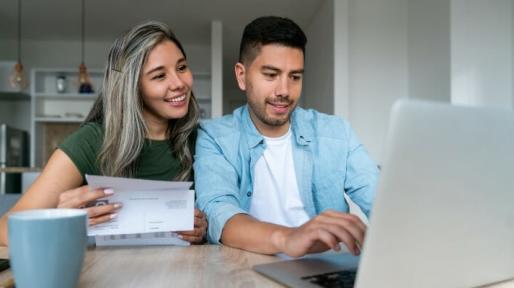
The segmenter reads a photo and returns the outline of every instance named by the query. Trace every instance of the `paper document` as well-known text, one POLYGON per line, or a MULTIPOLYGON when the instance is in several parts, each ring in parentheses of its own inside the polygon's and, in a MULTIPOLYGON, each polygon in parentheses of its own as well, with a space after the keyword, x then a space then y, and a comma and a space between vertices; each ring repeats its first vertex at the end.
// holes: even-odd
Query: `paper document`
POLYGON ((154 232, 156 233, 134 234, 108 235, 99 236, 95 236, 96 246, 127 246, 150 245, 167 245, 188 246, 191 244, 186 241, 179 238, 177 233, 173 232, 154 232))
POLYGON ((122 208, 117 211, 117 217, 108 222, 89 227, 88 232, 89 236, 129 234, 180 231, 189 231, 194 229, 194 191, 189 189, 193 182, 178 182, 146 180, 112 177, 86 175, 87 182, 92 189, 101 188, 109 188, 114 190, 114 194, 108 197, 97 200, 93 205, 103 205, 118 202, 123 204, 122 208))

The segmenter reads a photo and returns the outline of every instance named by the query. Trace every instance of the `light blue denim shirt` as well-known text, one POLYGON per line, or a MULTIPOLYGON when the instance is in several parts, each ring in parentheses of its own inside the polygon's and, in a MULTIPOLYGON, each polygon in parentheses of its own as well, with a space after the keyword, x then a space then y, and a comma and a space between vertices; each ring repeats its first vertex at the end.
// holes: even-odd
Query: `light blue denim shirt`
MULTIPOLYGON (((346 212, 350 209, 342 196, 344 190, 365 214, 369 215, 374 195, 378 173, 377 167, 357 138, 347 121, 337 117, 323 114, 313 110, 305 110, 298 107, 292 114, 293 158, 300 195, 307 213, 311 218, 328 209, 346 212)), ((195 186, 197 197, 197 206, 206 213, 209 223, 208 238, 211 243, 219 243, 224 225, 233 216, 240 213, 248 213, 252 197, 254 167, 258 159, 262 156, 266 146, 264 139, 259 133, 251 120, 247 106, 243 106, 235 110, 233 114, 222 118, 204 122, 199 126, 194 167, 195 173, 195 186)))

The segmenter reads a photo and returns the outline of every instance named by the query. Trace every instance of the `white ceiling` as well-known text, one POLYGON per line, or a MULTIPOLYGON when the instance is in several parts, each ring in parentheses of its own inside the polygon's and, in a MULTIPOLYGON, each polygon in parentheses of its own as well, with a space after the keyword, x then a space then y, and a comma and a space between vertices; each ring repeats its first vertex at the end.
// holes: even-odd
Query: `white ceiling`
MULTIPOLYGON (((86 0, 86 40, 104 40, 111 41, 122 32, 137 23, 148 19, 164 21, 170 25, 182 41, 188 43, 210 43, 210 21, 215 20, 221 20, 224 27, 223 31, 229 39, 236 32, 239 39, 243 26, 253 18, 264 15, 276 15, 290 17, 303 27, 308 26, 312 18, 324 0, 149 0, 145 1, 135 0, 86 0)), ((22 0, 22 14, 23 38, 39 40, 59 40, 80 39, 80 18, 81 0, 22 0)), ((17 23, 17 0, 1 0, 0 9, 0 39, 16 39, 17 23)))

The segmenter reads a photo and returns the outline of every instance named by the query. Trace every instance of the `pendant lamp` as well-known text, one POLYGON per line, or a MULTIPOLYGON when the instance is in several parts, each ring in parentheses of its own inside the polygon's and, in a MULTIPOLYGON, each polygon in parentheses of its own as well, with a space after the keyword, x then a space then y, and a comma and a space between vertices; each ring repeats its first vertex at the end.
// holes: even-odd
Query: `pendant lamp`
POLYGON ((21 45, 22 17, 21 0, 18 0, 18 13, 17 24, 18 28, 17 35, 17 62, 14 66, 12 71, 9 76, 9 83, 12 88, 18 91, 21 91, 27 88, 29 84, 28 78, 25 75, 21 61, 21 45))
POLYGON ((82 0, 81 17, 81 63, 79 67, 79 93, 92 93, 94 92, 87 69, 87 67, 85 64, 85 0, 82 0))

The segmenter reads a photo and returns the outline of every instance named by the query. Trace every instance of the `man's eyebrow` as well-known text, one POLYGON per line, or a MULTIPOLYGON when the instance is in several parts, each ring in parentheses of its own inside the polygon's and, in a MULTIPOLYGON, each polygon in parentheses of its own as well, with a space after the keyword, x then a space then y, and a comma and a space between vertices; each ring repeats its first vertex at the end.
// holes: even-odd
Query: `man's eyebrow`
POLYGON ((261 70, 271 70, 276 72, 280 72, 281 70, 278 68, 273 66, 267 65, 263 65, 261 68, 261 70))
POLYGON ((289 75, 290 74, 302 74, 304 73, 304 69, 296 69, 298 70, 294 70, 290 71, 289 75))

